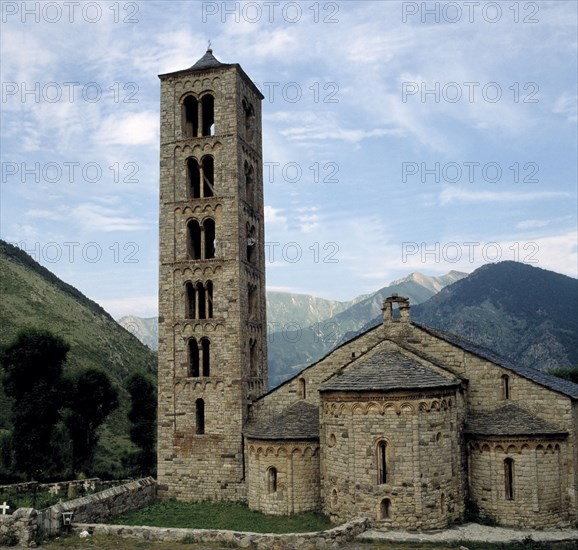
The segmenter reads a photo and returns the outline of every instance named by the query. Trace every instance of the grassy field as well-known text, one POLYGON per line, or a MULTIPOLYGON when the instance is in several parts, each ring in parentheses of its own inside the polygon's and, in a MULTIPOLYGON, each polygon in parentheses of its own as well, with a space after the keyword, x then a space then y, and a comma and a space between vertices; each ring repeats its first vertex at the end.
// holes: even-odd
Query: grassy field
POLYGON ((144 525, 158 527, 221 529, 244 531, 275 533, 302 532, 325 530, 334 526, 323 514, 315 513, 298 514, 290 516, 271 516, 249 510, 248 506, 238 503, 231 502, 209 503, 186 503, 170 500, 155 503, 136 511, 114 518, 113 522, 117 524, 130 525, 144 525))

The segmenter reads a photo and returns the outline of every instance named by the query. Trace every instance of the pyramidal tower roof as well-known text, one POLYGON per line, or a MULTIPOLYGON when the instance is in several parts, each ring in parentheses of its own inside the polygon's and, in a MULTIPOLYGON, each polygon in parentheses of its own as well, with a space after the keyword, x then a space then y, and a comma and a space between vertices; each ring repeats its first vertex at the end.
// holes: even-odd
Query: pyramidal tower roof
POLYGON ((205 54, 192 66, 191 66, 189 70, 198 70, 214 68, 224 65, 216 59, 213 54, 213 51, 210 47, 205 54))

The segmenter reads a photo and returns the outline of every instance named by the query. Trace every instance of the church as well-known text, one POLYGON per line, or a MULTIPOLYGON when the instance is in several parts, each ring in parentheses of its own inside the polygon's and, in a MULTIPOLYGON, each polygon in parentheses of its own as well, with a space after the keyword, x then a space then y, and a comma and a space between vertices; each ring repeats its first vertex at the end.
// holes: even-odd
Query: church
POLYGON ((576 525, 578 518, 578 385, 511 362, 454 335, 412 322, 408 298, 392 295, 383 304, 383 323, 348 341, 277 388, 267 391, 267 354, 261 113, 262 94, 239 65, 219 62, 210 50, 188 69, 161 75, 160 166, 160 248, 158 382, 158 495, 187 501, 230 500, 245 502, 252 509, 275 515, 319 510, 337 522, 366 516, 375 527, 418 530, 438 529, 460 520, 470 508, 507 526, 544 528, 576 525))

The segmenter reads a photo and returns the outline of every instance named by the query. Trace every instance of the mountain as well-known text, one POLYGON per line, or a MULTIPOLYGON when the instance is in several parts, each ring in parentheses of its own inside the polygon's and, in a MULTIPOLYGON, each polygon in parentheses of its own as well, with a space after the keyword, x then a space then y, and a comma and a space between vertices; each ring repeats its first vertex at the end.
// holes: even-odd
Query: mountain
MULTIPOLYGON (((466 278, 446 287, 427 301, 413 307, 411 313, 413 321, 456 334, 522 365, 529 366, 545 372, 551 369, 565 369, 578 366, 578 281, 570 277, 526 264, 510 261, 481 266, 466 278)), ((382 322, 378 315, 357 332, 362 332, 382 322)), ((348 338, 357 335, 353 332, 348 338)))
POLYGON ((144 344, 153 351, 157 351, 158 343, 158 317, 142 318, 130 315, 118 319, 118 323, 137 338, 144 344))
POLYGON ((418 304, 428 299, 447 285, 466 277, 466 273, 452 271, 443 276, 431 277, 418 273, 414 273, 402 279, 395 281, 372 294, 360 297, 352 301, 350 306, 329 318, 321 318, 309 325, 301 324, 288 312, 281 323, 281 330, 269 332, 268 341, 269 386, 273 387, 290 377, 296 374, 306 366, 321 358, 351 333, 358 331, 371 319, 380 314, 384 299, 394 293, 409 297, 412 304, 418 304))
MULTIPOLYGON (((61 280, 17 247, 0 240, 0 346, 4 346, 13 340, 18 330, 26 326, 47 329, 60 336, 71 345, 65 366, 65 373, 86 368, 98 368, 104 370, 120 393, 121 407, 109 417, 101 429, 101 448, 102 468, 114 474, 115 468, 120 468, 120 455, 123 449, 129 448, 127 411, 129 404, 128 394, 124 388, 125 380, 137 370, 155 375, 156 371, 156 355, 125 329, 118 325, 103 308, 70 285, 61 280)), ((8 402, 0 386, 0 429, 9 427, 8 402)))
POLYGON ((426 302, 412 309, 412 318, 421 323, 457 334, 521 364, 545 371, 551 368, 566 368, 578 366, 578 281, 570 277, 526 264, 510 261, 493 264, 487 264, 474 271, 469 277, 445 288, 426 302))

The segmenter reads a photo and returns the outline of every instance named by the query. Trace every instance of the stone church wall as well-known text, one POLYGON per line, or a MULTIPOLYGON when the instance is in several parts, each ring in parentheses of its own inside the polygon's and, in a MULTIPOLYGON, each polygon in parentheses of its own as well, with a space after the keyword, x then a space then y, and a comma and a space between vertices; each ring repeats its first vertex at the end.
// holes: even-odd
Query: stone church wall
POLYGON ((246 444, 247 452, 247 470, 248 504, 251 509, 274 515, 287 515, 320 509, 319 471, 319 446, 317 442, 307 441, 275 441, 248 439, 246 444))
POLYGON ((450 520, 459 518, 463 511, 463 470, 458 427, 463 417, 463 405, 455 392, 440 394, 415 395, 398 393, 390 395, 324 394, 322 410, 322 471, 321 476, 323 511, 334 519, 341 521, 359 514, 369 518, 373 525, 406 529, 431 529, 445 527, 450 520), (378 447, 380 442, 386 442, 386 483, 381 483, 378 447))
POLYGON ((562 527, 569 525, 569 501, 567 491, 560 490, 564 481, 566 468, 563 461, 565 443, 552 441, 528 441, 511 439, 507 441, 490 441, 478 440, 470 443, 470 494, 479 507, 481 514, 490 516, 496 519, 500 525, 517 527, 540 528, 562 527), (512 460, 514 475, 513 483, 509 490, 505 463, 507 459, 512 460))

